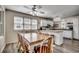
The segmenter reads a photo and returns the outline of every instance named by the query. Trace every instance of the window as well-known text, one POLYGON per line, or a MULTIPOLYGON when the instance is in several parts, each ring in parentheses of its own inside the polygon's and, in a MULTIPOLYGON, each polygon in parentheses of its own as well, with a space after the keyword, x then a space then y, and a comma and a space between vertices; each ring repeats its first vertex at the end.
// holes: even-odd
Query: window
POLYGON ((24 18, 24 29, 27 30, 31 29, 31 20, 26 18, 24 18))
POLYGON ((14 17, 14 30, 22 30, 23 28, 23 18, 21 17, 14 17))
POLYGON ((37 28, 37 20, 33 19, 32 22, 32 30, 38 29, 37 28))
POLYGON ((14 30, 24 30, 22 29, 27 30, 36 30, 37 28, 37 20, 36 19, 32 19, 20 17, 15 16, 14 19, 14 30))

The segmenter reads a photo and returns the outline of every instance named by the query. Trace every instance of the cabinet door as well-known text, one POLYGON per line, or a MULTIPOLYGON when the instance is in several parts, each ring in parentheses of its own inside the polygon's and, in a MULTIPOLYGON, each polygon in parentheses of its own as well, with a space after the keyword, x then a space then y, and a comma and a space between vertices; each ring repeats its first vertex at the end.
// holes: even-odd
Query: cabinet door
POLYGON ((72 31, 63 31, 63 37, 70 38, 72 38, 72 31))

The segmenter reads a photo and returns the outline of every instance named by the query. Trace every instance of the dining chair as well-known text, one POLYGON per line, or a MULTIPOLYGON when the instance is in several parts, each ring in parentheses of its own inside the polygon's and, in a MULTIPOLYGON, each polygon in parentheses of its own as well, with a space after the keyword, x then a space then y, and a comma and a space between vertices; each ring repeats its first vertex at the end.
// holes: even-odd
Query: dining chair
POLYGON ((18 33, 18 51, 22 53, 29 53, 29 49, 28 48, 30 43, 29 42, 25 37, 18 33))
POLYGON ((52 43, 52 37, 47 38, 49 39, 45 39, 41 42, 40 43, 37 47, 36 45, 34 49, 35 53, 52 53, 53 52, 52 48, 53 50, 52 43))

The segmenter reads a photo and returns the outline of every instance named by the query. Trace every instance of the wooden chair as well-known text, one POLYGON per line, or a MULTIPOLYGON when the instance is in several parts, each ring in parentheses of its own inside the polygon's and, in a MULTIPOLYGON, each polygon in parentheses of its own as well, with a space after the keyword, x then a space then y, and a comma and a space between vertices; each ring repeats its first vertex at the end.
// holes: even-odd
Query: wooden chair
POLYGON ((34 49, 35 53, 52 53, 53 52, 52 49, 53 49, 52 44, 52 37, 49 37, 48 39, 41 41, 39 45, 37 47, 36 45, 34 49))
POLYGON ((18 51, 22 53, 29 53, 29 49, 28 48, 30 43, 28 43, 30 42, 26 40, 28 39, 26 39, 21 35, 18 33, 18 51))

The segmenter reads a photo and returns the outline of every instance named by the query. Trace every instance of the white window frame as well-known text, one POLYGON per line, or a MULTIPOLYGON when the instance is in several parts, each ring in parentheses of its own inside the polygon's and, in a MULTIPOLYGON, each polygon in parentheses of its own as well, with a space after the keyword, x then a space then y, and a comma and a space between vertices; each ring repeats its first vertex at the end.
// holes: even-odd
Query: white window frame
POLYGON ((23 30, 23 17, 14 16, 14 30, 23 30), (20 28, 17 28, 17 27, 19 24, 20 28))
POLYGON ((14 30, 37 30, 37 20, 35 19, 26 18, 24 17, 14 16, 14 30), (16 28, 19 26, 20 26, 20 28, 16 28))

